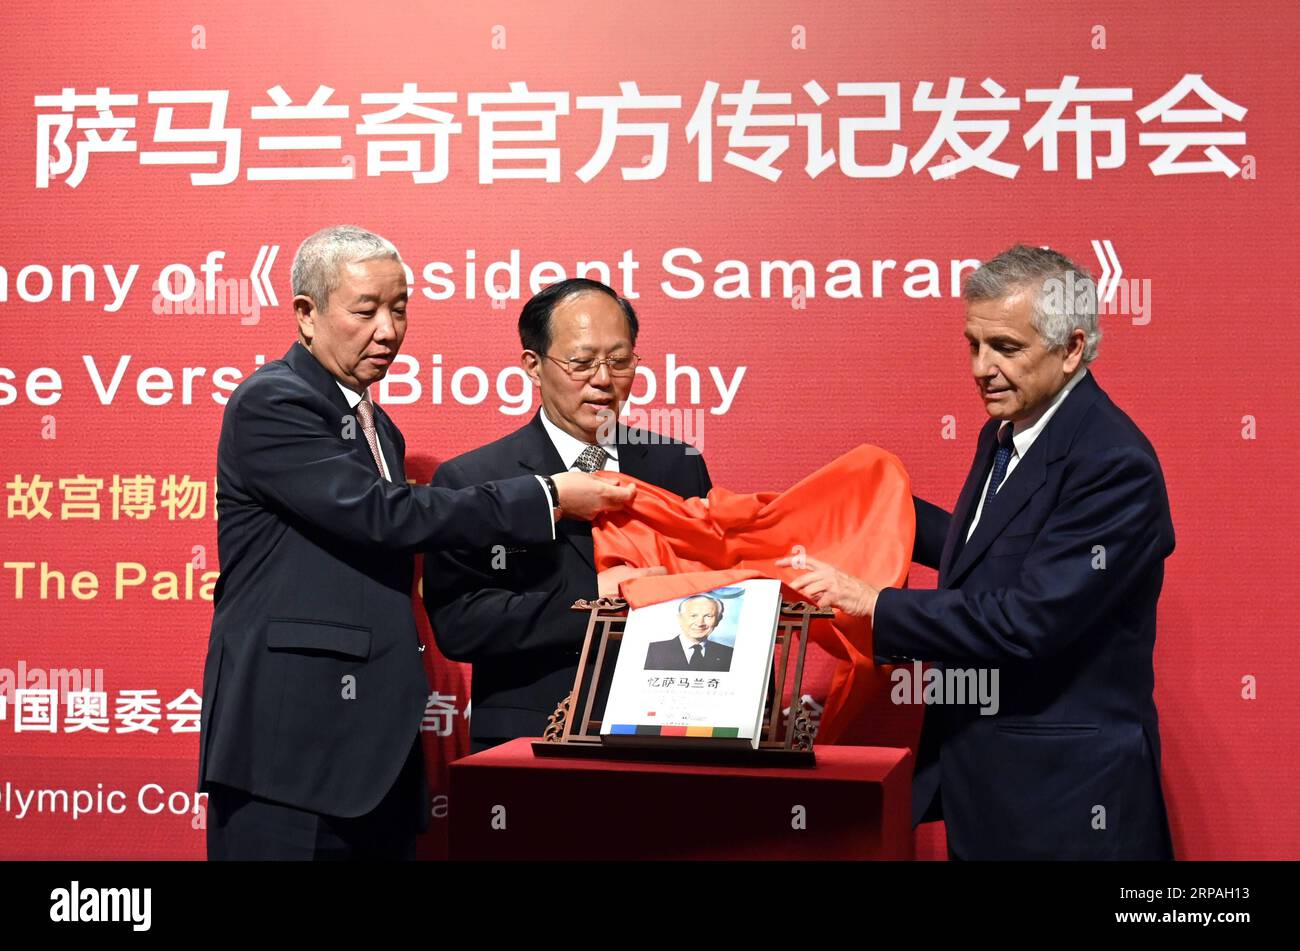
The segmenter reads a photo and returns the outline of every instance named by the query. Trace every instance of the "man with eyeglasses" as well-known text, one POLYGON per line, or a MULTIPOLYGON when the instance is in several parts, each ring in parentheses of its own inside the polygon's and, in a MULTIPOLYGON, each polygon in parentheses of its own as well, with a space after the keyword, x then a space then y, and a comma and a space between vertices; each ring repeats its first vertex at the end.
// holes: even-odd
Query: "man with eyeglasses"
MULTIPOLYGON (((439 647, 449 659, 472 663, 471 752, 477 752, 519 736, 541 736, 556 705, 571 691, 588 618, 569 609, 576 599, 617 594, 618 582, 663 570, 620 567, 596 574, 590 524, 567 521, 556 524, 567 545, 434 552, 426 556, 423 597, 439 647)), ((702 455, 685 444, 612 424, 629 395, 639 358, 635 352, 639 321, 631 304, 602 282, 577 277, 548 286, 525 304, 520 316, 521 364, 541 393, 541 408, 528 424, 499 440, 443 463, 434 476, 433 485, 457 488, 511 475, 603 470, 626 473, 685 497, 706 496, 712 485, 702 455)))

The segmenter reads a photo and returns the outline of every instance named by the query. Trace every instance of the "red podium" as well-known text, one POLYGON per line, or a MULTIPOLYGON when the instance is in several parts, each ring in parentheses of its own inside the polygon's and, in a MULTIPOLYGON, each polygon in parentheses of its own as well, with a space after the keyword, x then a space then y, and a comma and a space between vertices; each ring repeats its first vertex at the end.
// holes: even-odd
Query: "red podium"
POLYGON ((814 768, 759 768, 598 759, 533 756, 532 740, 525 737, 455 762, 450 765, 450 857, 455 860, 911 859, 914 853, 910 814, 911 751, 903 748, 818 746, 814 768))

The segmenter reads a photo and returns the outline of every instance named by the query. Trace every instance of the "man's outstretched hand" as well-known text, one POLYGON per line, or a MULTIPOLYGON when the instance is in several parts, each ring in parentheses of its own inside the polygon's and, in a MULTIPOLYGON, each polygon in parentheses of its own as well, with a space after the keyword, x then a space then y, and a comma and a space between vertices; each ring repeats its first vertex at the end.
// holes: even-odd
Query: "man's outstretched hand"
POLYGON ((848 574, 827 563, 805 555, 785 557, 776 561, 776 567, 810 568, 788 584, 819 608, 829 607, 855 617, 869 617, 873 615, 879 590, 865 581, 848 574))
POLYGON ((557 501, 563 518, 572 518, 589 521, 600 513, 620 510, 635 497, 636 488, 634 484, 621 485, 614 481, 597 478, 587 473, 570 471, 554 475, 553 480, 559 497, 557 501))

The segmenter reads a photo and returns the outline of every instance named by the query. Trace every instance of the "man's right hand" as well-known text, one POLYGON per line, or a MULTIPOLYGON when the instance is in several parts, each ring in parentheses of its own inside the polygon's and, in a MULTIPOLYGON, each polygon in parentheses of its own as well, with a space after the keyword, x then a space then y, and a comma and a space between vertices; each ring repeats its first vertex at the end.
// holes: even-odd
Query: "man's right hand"
POLYGON ((619 510, 634 498, 637 486, 630 484, 622 485, 581 472, 569 471, 552 476, 559 497, 558 502, 562 518, 572 518, 590 520, 600 513, 619 510))

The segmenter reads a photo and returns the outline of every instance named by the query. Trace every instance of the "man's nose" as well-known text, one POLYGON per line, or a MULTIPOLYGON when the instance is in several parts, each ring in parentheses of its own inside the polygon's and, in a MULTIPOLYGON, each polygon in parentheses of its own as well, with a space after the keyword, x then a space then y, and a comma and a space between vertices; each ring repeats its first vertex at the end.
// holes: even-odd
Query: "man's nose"
POLYGON ((390 312, 386 310, 381 310, 375 317, 376 322, 374 335, 374 339, 378 341, 391 341, 396 339, 396 325, 390 312))
POLYGON ((993 375, 993 363, 990 352, 985 348, 981 347, 976 352, 971 355, 971 366, 973 376, 977 378, 985 378, 993 375))
POLYGON ((607 363, 601 362, 597 367, 591 378, 590 382, 594 385, 601 388, 608 388, 612 383, 612 376, 607 363))

